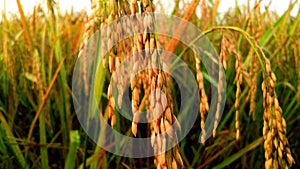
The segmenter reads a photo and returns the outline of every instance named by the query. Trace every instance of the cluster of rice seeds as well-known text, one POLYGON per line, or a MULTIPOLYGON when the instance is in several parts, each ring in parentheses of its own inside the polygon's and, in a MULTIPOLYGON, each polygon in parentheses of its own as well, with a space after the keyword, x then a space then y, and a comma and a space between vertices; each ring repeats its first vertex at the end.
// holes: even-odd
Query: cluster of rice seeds
POLYGON ((216 135, 216 131, 218 124, 218 120, 219 122, 221 108, 222 94, 223 81, 224 81, 226 77, 223 77, 222 71, 223 67, 223 66, 222 62, 220 62, 218 70, 218 88, 217 90, 218 94, 216 110, 216 114, 214 124, 213 133, 213 137, 217 136, 216 135))
POLYGON ((116 123, 116 117, 114 112, 115 110, 115 106, 117 103, 120 108, 122 104, 123 91, 123 87, 127 79, 123 78, 124 74, 129 73, 125 69, 119 70, 121 63, 125 56, 129 55, 131 51, 131 40, 129 39, 124 40, 114 47, 114 43, 117 43, 122 34, 126 31, 121 27, 125 26, 126 29, 129 26, 128 23, 122 22, 121 21, 117 22, 112 22, 128 12, 128 4, 124 2, 123 3, 115 1, 111 1, 109 5, 112 12, 109 14, 107 19, 103 19, 105 14, 102 10, 102 15, 100 19, 101 23, 100 24, 100 28, 104 27, 105 24, 112 24, 104 30, 107 30, 102 32, 101 33, 102 38, 108 38, 102 40, 108 43, 102 43, 102 48, 104 52, 106 49, 110 48, 109 52, 103 55, 102 61, 103 67, 108 69, 112 76, 108 88, 107 94, 109 102, 108 103, 107 110, 108 118, 112 127, 114 127, 116 123), (115 86, 118 90, 118 97, 112 97, 112 91, 115 86), (108 66, 106 57, 108 54, 108 66), (116 69, 118 71, 116 74, 116 69))
POLYGON ((252 9, 249 15, 249 21, 248 28, 251 35, 255 35, 252 37, 256 40, 259 40, 261 38, 263 31, 262 23, 264 17, 265 16, 261 15, 260 8, 261 10, 260 6, 261 6, 260 2, 256 2, 255 7, 256 5, 256 7, 252 9))
MULTIPOLYGON (((144 100, 148 97, 149 93, 148 91, 150 87, 151 83, 147 79, 147 71, 138 72, 140 66, 142 66, 140 62, 147 64, 149 61, 149 56, 153 54, 154 48, 155 47, 154 38, 151 34, 147 32, 147 29, 152 26, 152 22, 148 20, 152 20, 151 14, 146 14, 144 9, 149 7, 148 2, 147 5, 140 3, 141 9, 142 9, 141 13, 143 14, 141 18, 136 18, 139 22, 144 24, 138 24, 134 25, 136 31, 142 30, 146 33, 140 34, 136 34, 133 39, 133 54, 134 58, 132 59, 133 65, 133 74, 132 72, 131 77, 132 103, 132 107, 133 119, 131 128, 134 136, 136 136, 137 132, 137 127, 139 116, 138 112, 141 108, 149 103, 140 104, 140 95, 142 91, 141 85, 143 86, 145 91, 144 100), (145 55, 144 56, 139 55, 145 55)), ((132 16, 136 14, 139 8, 136 0, 132 0, 130 3, 130 8, 132 16)), ((147 65, 142 65, 145 66, 147 65)))
MULTIPOLYGON (((107 43, 103 43, 103 49, 112 48, 108 53, 108 66, 106 63, 106 55, 103 56, 103 66, 108 68, 109 72, 113 75, 108 88, 107 95, 109 100, 107 108, 108 119, 110 119, 112 128, 116 123, 116 117, 114 113, 115 109, 115 104, 122 105, 122 93, 124 84, 126 80, 131 80, 130 85, 132 92, 132 107, 133 117, 131 129, 134 136, 137 135, 139 115, 137 112, 141 111, 145 107, 149 110, 147 116, 151 120, 151 141, 154 151, 156 152, 155 161, 157 168, 179 168, 183 167, 183 162, 180 155, 178 145, 166 152, 168 139, 177 143, 177 136, 175 130, 180 130, 180 124, 173 113, 172 100, 167 84, 170 80, 170 76, 157 68, 162 68, 163 65, 158 65, 159 61, 159 53, 157 50, 157 43, 154 38, 154 34, 146 32, 153 28, 152 21, 152 15, 149 13, 154 11, 154 3, 150 0, 142 0, 139 4, 136 0, 132 0, 128 5, 132 16, 139 11, 142 15, 137 17, 132 17, 133 20, 138 20, 140 24, 125 25, 128 27, 134 26, 129 31, 133 31, 144 30, 145 33, 137 34, 113 47, 114 42, 118 41, 116 33, 120 30, 124 31, 119 22, 105 32, 107 39, 107 43), (128 59, 133 67, 130 79, 121 78, 122 75, 127 74, 126 70, 120 70, 118 69, 125 56, 134 55, 128 59), (144 66, 151 63, 153 68, 138 72, 140 66, 144 66), (114 87, 117 87, 119 95, 117 99, 111 95, 114 87), (175 129, 170 126, 174 125, 175 129), (139 97, 143 95, 143 99, 139 97)), ((105 21, 101 19, 100 27, 113 21, 121 16, 122 11, 129 11, 121 8, 125 7, 118 2, 114 2, 109 6, 114 10, 105 21)), ((87 38, 90 33, 91 26, 95 26, 90 21, 85 28, 86 33, 83 44, 80 49, 82 51, 87 42, 87 38)), ((90 18, 94 17, 93 13, 90 18)))
POLYGON ((229 42, 229 41, 224 35, 222 38, 220 56, 220 61, 223 65, 226 70, 226 54, 231 55, 233 55, 235 58, 235 67, 236 73, 235 77, 236 81, 236 90, 235 95, 236 93, 235 104, 235 111, 236 109, 235 116, 235 120, 236 136, 236 140, 239 140, 240 136, 240 120, 239 103, 239 99, 241 92, 241 85, 243 81, 243 73, 247 71, 246 70, 243 64, 241 55, 240 54, 236 49, 238 48, 234 45, 232 45, 236 43, 229 42))
POLYGON ((87 44, 89 38, 95 27, 95 23, 98 21, 94 18, 98 18, 96 17, 97 11, 97 7, 96 9, 97 4, 95 3, 93 3, 92 6, 92 10, 90 15, 89 15, 84 27, 83 39, 81 44, 79 48, 79 52, 78 57, 82 56, 81 55, 81 53, 83 49, 87 44))
POLYGON ((140 62, 135 62, 133 68, 133 73, 131 82, 132 96, 132 109, 133 115, 132 128, 132 132, 136 137, 137 131, 137 124, 139 116, 138 111, 142 109, 142 106, 147 106, 148 112, 147 117, 151 123, 151 143, 155 153, 155 160, 154 162, 157 168, 180 168, 184 165, 180 155, 178 145, 166 152, 168 139, 177 143, 177 136, 175 130, 170 126, 174 125, 176 129, 180 130, 180 125, 173 113, 172 100, 168 90, 167 82, 169 82, 169 76, 157 68, 163 68, 164 65, 160 65, 159 56, 159 51, 157 51, 157 42, 155 42, 154 34, 146 32, 153 28, 152 25, 152 15, 149 13, 154 11, 154 4, 148 0, 142 0, 140 3, 140 8, 138 8, 138 4, 136 0, 132 0, 130 5, 132 14, 136 14, 137 9, 141 9, 142 17, 136 19, 143 19, 143 23, 138 29, 144 29, 144 33, 135 35, 133 45, 133 53, 137 52, 137 55, 144 55, 144 57, 134 57, 138 59, 143 58, 145 63, 153 68, 141 72, 137 72, 138 68, 140 62), (142 85, 144 89, 144 96, 141 102, 139 96, 141 94, 142 85), (145 100, 146 105, 142 104, 145 100))
POLYGON ((33 82, 35 83, 36 87, 36 88, 39 92, 40 96, 45 97, 43 96, 44 94, 45 88, 43 87, 45 87, 44 83, 42 79, 42 75, 41 72, 42 72, 40 67, 41 63, 40 59, 35 52, 33 59, 32 70, 32 74, 36 77, 33 82))
POLYGON ((196 77, 198 84, 199 96, 201 100, 200 101, 200 105, 199 110, 201 118, 201 127, 202 135, 200 139, 202 144, 204 144, 206 135, 205 126, 205 116, 208 111, 209 111, 209 107, 208 100, 204 87, 204 82, 203 75, 201 71, 200 64, 200 59, 196 56, 195 55, 196 73, 196 77))
POLYGON ((238 52, 234 51, 234 54, 236 58, 235 66, 236 74, 236 92, 235 104, 236 114, 235 118, 236 118, 235 126, 236 130, 236 140, 239 140, 240 134, 239 116, 239 97, 241 93, 241 89, 240 85, 242 84, 242 66, 241 68, 242 61, 241 56, 238 52))
POLYGON ((259 68, 258 61, 255 57, 253 50, 251 50, 250 53, 251 57, 252 55, 252 60, 251 62, 249 75, 250 77, 250 91, 249 89, 250 105, 249 116, 252 116, 252 119, 255 120, 255 117, 256 103, 257 105, 256 101, 257 83, 258 74, 259 68))
POLYGON ((166 79, 166 75, 163 71, 159 71, 156 69, 152 69, 150 75, 151 79, 151 87, 152 95, 150 95, 150 115, 151 119, 156 119, 151 122, 151 143, 153 147, 155 155, 155 165, 159 168, 179 168, 183 167, 183 163, 182 159, 180 155, 178 146, 176 146, 167 152, 166 151, 168 141, 177 143, 178 139, 176 133, 174 129, 180 130, 180 126, 173 112, 171 105, 171 100, 169 95, 168 97, 168 93, 164 93, 163 90, 168 88, 166 79), (174 127, 173 129, 172 124, 174 127))
POLYGON ((231 50, 232 47, 231 46, 227 40, 223 35, 222 38, 221 45, 220 56, 219 54, 220 61, 223 65, 223 66, 226 71, 227 65, 227 61, 226 63, 227 57, 226 52, 227 50, 231 50))
MULTIPOLYGON (((140 81, 140 79, 138 75, 135 75, 133 72, 132 76, 133 76, 131 81, 132 97, 131 104, 132 102, 132 110, 133 116, 132 125, 131 127, 133 135, 136 136, 137 132, 137 125, 139 116, 138 111, 139 113, 139 108, 140 98, 139 96, 141 92, 140 85, 139 79, 140 81)), ((133 68, 134 72, 138 72, 137 71, 139 65, 138 62, 136 62, 133 68)), ((140 72, 139 75, 141 74, 140 72)))
MULTIPOLYGON (((114 79, 111 79, 110 85, 113 83, 118 90, 118 96, 114 98, 114 102, 109 96, 109 104, 108 106, 109 112, 114 112, 114 103, 117 103, 120 108, 122 104, 123 93, 124 89, 123 88, 127 81, 130 80, 130 84, 132 91, 132 109, 133 115, 132 128, 132 132, 136 137, 137 131, 137 125, 139 117, 138 113, 141 108, 147 104, 140 104, 140 95, 142 91, 142 85, 146 89, 148 85, 148 81, 145 77, 146 73, 144 72, 138 72, 139 68, 141 62, 146 61, 142 55, 141 57, 142 50, 146 49, 147 44, 152 41, 149 38, 150 37, 148 33, 140 34, 136 34, 134 37, 126 39, 119 43, 115 46, 112 44, 118 42, 121 34, 140 30, 147 26, 135 23, 126 22, 125 24, 122 20, 111 25, 110 29, 107 29, 106 35, 107 39, 107 46, 104 42, 104 48, 109 47, 113 47, 110 52, 108 60, 108 68, 114 79), (125 79, 124 77, 129 72, 122 67, 122 71, 118 69, 125 56, 129 56, 133 54, 133 57, 129 58, 131 66, 133 64, 133 73, 132 71, 130 79, 125 79), (129 29, 132 27, 134 29, 129 29)), ((120 17, 125 14, 130 14, 130 10, 133 17, 136 13, 139 8, 137 1, 132 0, 129 5, 127 2, 114 1, 114 2, 110 4, 112 9, 116 12, 111 13, 107 20, 107 23, 111 23, 114 19, 118 19, 120 17)), ((112 113, 108 113, 111 120, 112 128, 115 123, 115 115, 112 113)), ((154 49, 154 38, 152 42, 152 49, 154 49)), ((147 17, 139 18, 132 18, 133 19, 141 19, 138 21, 147 17)), ((103 60, 106 61, 105 55, 103 55, 103 60)), ((148 97, 146 95, 145 94, 144 98, 148 97)), ((148 22, 149 18, 148 16, 147 20, 148 22)), ((138 22, 141 23, 146 23, 144 22, 138 22)), ((148 26, 150 24, 147 22, 148 26)), ((146 94, 149 92, 144 92, 146 94)))
POLYGON ((89 92, 87 76, 88 76, 87 73, 87 55, 83 54, 83 50, 86 45, 87 45, 88 41, 88 40, 90 36, 95 30, 95 24, 97 21, 95 15, 96 17, 97 11, 97 7, 96 9, 97 4, 95 3, 93 3, 92 6, 92 11, 90 16, 88 16, 87 20, 84 27, 83 39, 80 45, 79 49, 78 58, 80 57, 84 57, 83 66, 82 71, 83 69, 83 81, 86 95, 89 92))
POLYGON ((116 117, 114 113, 115 107, 115 101, 112 96, 112 88, 113 88, 111 84, 109 84, 107 95, 108 95, 109 101, 107 109, 108 113, 108 117, 111 121, 110 123, 112 127, 114 127, 116 123, 116 117))
POLYGON ((276 78, 275 74, 272 72, 270 62, 267 58, 264 58, 265 63, 267 67, 265 67, 267 75, 264 80, 262 84, 262 88, 264 101, 263 103, 264 109, 264 118, 263 135, 264 139, 265 159, 266 159, 265 164, 265 168, 269 169, 272 168, 289 168, 294 162, 290 149, 286 135, 286 124, 285 120, 282 116, 282 110, 279 104, 276 94, 275 90, 276 78))
POLYGON ((216 111, 216 115, 214 123, 213 133, 213 137, 217 136, 216 135, 216 130, 218 125, 218 121, 220 117, 220 106, 222 98, 221 96, 222 88, 223 85, 222 82, 226 77, 222 77, 222 71, 223 67, 225 70, 227 67, 227 57, 226 53, 232 53, 233 49, 234 51, 234 46, 229 43, 227 39, 223 36, 222 38, 221 45, 220 55, 219 57, 220 61, 219 68, 218 90, 218 97, 216 111))
MULTIPOLYGON (((116 46, 113 46, 113 42, 118 42, 118 38, 120 33, 122 33, 120 31, 116 31, 120 25, 116 24, 118 25, 114 25, 107 29, 106 35, 108 39, 107 47, 109 48, 112 47, 109 52, 108 59, 108 67, 109 71, 113 76, 115 72, 115 71, 120 65, 120 57, 123 53, 118 51, 116 46)), ((116 98, 112 96, 112 90, 115 86, 112 85, 114 84, 118 84, 118 78, 113 79, 111 78, 107 93, 109 102, 108 103, 107 109, 108 113, 108 119, 110 119, 111 128, 112 126, 113 128, 116 124, 116 116, 114 112, 115 110, 115 105, 116 101, 119 105, 120 104, 118 99, 117 101, 116 98)), ((120 11, 116 11, 116 13, 111 13, 107 20, 107 24, 111 23, 114 19, 118 19, 119 17, 120 11)), ((103 57, 103 66, 106 66, 106 59, 104 54, 103 57)), ((121 76, 120 73, 116 76, 118 77, 121 76)), ((117 8, 115 9, 119 9, 121 8, 117 8)), ((115 4, 117 3, 112 3, 115 4)), ((102 25, 104 24, 103 22, 102 25)))
MULTIPOLYGON (((250 88, 249 92, 250 104, 249 116, 252 117, 253 120, 255 120, 256 101, 257 83, 258 73, 259 69, 258 60, 255 55, 253 49, 251 48, 249 53, 248 56, 252 58, 250 66, 249 76, 250 78, 250 88)), ((257 2, 257 7, 251 10, 248 28, 251 35, 254 35, 254 40, 257 41, 262 37, 262 33, 264 32, 262 26, 262 17, 263 17, 260 12, 260 2, 257 2)))

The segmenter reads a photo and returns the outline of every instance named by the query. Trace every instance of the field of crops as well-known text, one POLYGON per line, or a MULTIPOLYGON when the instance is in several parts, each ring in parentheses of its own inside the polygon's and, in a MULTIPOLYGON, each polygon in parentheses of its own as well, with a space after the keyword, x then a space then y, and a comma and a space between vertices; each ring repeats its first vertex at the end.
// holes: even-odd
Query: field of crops
POLYGON ((175 9, 166 9, 162 1, 154 2, 150 0, 93 0, 91 15, 85 11, 65 13, 60 13, 58 2, 47 0, 47 9, 41 8, 41 4, 37 4, 30 15, 25 15, 21 2, 17 0, 19 13, 9 18, 3 11, 0 26, 0 168, 153 168, 300 168, 300 10, 295 17, 290 12, 299 4, 297 0, 291 1, 288 10, 281 16, 267 8, 264 12, 260 11, 260 2, 256 3, 253 8, 246 6, 238 6, 223 14, 217 12, 221 0, 209 1, 192 0, 188 3, 182 0, 175 0, 175 9), (161 22, 152 12, 162 13, 172 10, 173 19, 168 20, 161 15, 161 22), (129 138, 141 139, 149 137, 149 146, 131 142, 129 138), (202 34, 193 31, 185 26, 186 21, 194 25, 193 29, 201 30, 202 34), (100 29, 100 42, 89 39, 100 29), (179 59, 171 60, 171 55, 161 53, 158 48, 171 53, 179 59), (206 43, 197 46, 197 42, 202 36, 206 43), (195 13, 197 6, 201 12, 200 18, 195 13), (125 20, 117 20, 128 15, 128 24, 125 20), (167 31, 169 24, 171 34, 159 32, 167 31), (153 66, 142 70, 143 64, 153 66), (180 39, 190 39, 191 45, 180 39), (170 72, 163 71, 166 67, 170 67, 170 72), (120 138, 111 131, 122 134, 120 138), (138 123, 146 119, 148 123, 138 123), (132 35, 126 37, 128 31, 132 35), (186 135, 182 134, 188 128, 186 135), (141 155, 144 151, 150 153, 141 155))

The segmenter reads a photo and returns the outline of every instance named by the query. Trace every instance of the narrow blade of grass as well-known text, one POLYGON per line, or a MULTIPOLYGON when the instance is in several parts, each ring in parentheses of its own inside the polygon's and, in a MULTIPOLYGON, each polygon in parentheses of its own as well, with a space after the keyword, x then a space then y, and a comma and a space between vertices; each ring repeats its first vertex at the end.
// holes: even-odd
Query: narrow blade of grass
POLYGON ((4 130, 6 135, 7 141, 9 143, 8 146, 11 150, 15 157, 18 163, 20 168, 27 168, 27 164, 25 159, 20 148, 14 138, 15 138, 7 122, 2 113, 2 111, 0 111, 0 116, 1 128, 2 126, 4 130))
POLYGON ((77 149, 79 146, 80 142, 80 138, 79 131, 77 130, 73 130, 75 131, 71 131, 70 136, 70 146, 66 161, 65 166, 64 168, 67 169, 73 169, 75 168, 76 154, 77 149))
MULTIPOLYGON (((71 124, 70 123, 71 117, 69 113, 71 112, 67 111, 68 95, 67 97, 66 89, 65 85, 67 85, 67 79, 66 74, 65 67, 63 64, 59 73, 59 79, 58 79, 60 84, 61 98, 58 98, 61 102, 57 104, 62 106, 59 108, 60 114, 59 112, 60 118, 62 131, 63 145, 67 147, 68 145, 68 132, 70 128, 71 124), (67 121, 68 118, 68 123, 67 121)), ((57 39, 54 45, 55 45, 55 54, 56 60, 57 62, 61 62, 63 57, 62 56, 62 52, 61 43, 59 39, 57 39)), ((61 31, 60 28, 60 19, 58 15, 56 18, 56 27, 55 29, 56 33, 54 33, 58 36, 59 35, 61 31)))
POLYGON ((0 158, 2 160, 4 161, 2 162, 7 161, 9 166, 11 167, 9 168, 14 168, 12 164, 12 160, 9 157, 4 141, 5 137, 4 132, 5 134, 5 130, 1 127, 3 126, 0 126, 0 153, 2 153, 3 157, 0 158))
MULTIPOLYGON (((39 119, 39 127, 40 139, 40 143, 42 144, 46 144, 47 142, 46 136, 45 119, 45 111, 42 111, 40 116, 39 119)), ((45 168, 49 168, 48 165, 48 156, 47 147, 41 147, 40 152, 41 150, 41 158, 42 168, 47 169, 45 168)))
POLYGON ((227 166, 236 160, 249 151, 253 150, 254 149, 258 146, 263 142, 263 137, 260 138, 254 141, 250 144, 244 148, 239 151, 228 158, 227 158, 221 163, 214 167, 214 169, 219 169, 223 168, 227 166))

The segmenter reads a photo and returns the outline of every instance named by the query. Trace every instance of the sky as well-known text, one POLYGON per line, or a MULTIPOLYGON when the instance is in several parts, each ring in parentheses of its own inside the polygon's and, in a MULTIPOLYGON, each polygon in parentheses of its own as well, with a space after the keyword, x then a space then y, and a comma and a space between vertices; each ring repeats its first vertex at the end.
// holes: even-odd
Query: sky
MULTIPOLYGON (((56 0, 54 1, 58 2, 62 12, 69 11, 70 11, 72 6, 74 11, 79 11, 85 8, 88 13, 90 12, 90 0, 56 0)), ((289 0, 273 0, 270 6, 269 10, 274 11, 275 11, 280 15, 284 13, 288 7, 289 5, 289 0)), ((6 1, 6 12, 9 14, 18 14, 18 8, 15 0, 0 0, 0 10, 1 12, 0 19, 2 18, 2 14, 4 7, 4 2, 6 1)), ((46 0, 20 0, 21 3, 23 7, 25 14, 29 13, 33 10, 33 6, 38 2, 45 5, 46 4, 46 0)), ((221 2, 219 6, 218 11, 222 13, 226 12, 229 8, 233 8, 235 6, 236 0, 221 0, 221 2)), ((161 0, 163 4, 167 5, 165 9, 172 9, 174 6, 174 0, 161 0)), ((300 3, 299 1, 296 6, 292 11, 291 15, 295 17, 299 9, 300 3)), ((261 10, 264 11, 266 3, 267 4, 269 4, 270 0, 262 0, 261 10)), ((241 5, 246 4, 248 0, 237 0, 238 4, 241 5)), ((250 2, 251 8, 254 4, 255 0, 250 0, 250 2)), ((200 13, 199 8, 197 12, 198 14, 200 13)), ((192 0, 183 0, 187 2, 192 0)), ((172 11, 164 11, 168 13, 172 11)), ((155 0, 153 1, 157 1, 159 0, 155 0)))

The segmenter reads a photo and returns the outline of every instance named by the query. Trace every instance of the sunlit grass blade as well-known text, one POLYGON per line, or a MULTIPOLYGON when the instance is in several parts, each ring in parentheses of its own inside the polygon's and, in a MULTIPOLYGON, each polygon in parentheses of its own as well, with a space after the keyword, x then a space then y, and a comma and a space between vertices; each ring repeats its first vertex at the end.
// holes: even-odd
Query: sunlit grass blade
POLYGON ((29 48, 32 49, 33 49, 34 45, 34 44, 31 34, 29 27, 29 25, 26 19, 25 18, 25 17, 22 5, 20 2, 20 0, 16 0, 18 6, 19 14, 20 12, 20 17, 23 28, 25 35, 24 33, 26 40, 27 38, 28 45, 29 43, 29 48))
POLYGON ((283 15, 279 18, 278 19, 273 25, 273 26, 268 29, 260 39, 259 42, 259 46, 263 47, 263 46, 267 45, 266 44, 270 39, 273 35, 274 30, 278 29, 277 28, 285 26, 286 24, 287 17, 288 17, 291 11, 291 10, 297 2, 299 0, 295 1, 283 15))

